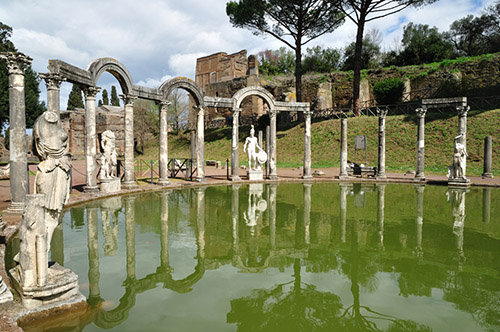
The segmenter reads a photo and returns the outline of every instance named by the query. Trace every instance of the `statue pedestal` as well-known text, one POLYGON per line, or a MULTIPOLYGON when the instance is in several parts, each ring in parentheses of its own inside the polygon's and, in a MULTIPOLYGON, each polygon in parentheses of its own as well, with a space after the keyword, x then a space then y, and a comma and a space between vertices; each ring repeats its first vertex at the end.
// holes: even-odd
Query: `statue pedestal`
POLYGON ((448 186, 457 187, 466 187, 470 186, 470 180, 465 178, 449 178, 448 181, 448 186))
POLYGON ((263 171, 261 170, 247 170, 247 172, 248 180, 252 181, 263 180, 263 171))
POLYGON ((78 276, 70 270, 63 267, 55 263, 48 268, 47 284, 43 286, 34 285, 30 286, 23 286, 20 279, 19 266, 12 268, 10 272, 14 287, 20 295, 22 300, 23 306, 28 309, 39 309, 44 310, 47 308, 84 301, 87 299, 79 291, 78 280, 78 276))
POLYGON ((101 184, 100 191, 106 193, 111 193, 121 191, 121 183, 119 178, 113 178, 109 179, 102 179, 100 180, 101 184))

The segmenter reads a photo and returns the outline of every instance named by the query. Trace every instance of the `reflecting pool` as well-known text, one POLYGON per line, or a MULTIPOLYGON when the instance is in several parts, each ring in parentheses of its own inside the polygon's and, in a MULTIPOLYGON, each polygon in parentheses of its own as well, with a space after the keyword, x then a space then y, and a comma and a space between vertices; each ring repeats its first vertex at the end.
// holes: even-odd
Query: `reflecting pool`
MULTIPOLYGON (((69 209, 54 237, 51 258, 78 274, 81 292, 87 296, 91 309, 65 325, 73 325, 72 330, 93 331, 438 331, 499 331, 500 325, 500 190, 487 188, 453 189, 435 186, 317 183, 313 184, 254 184, 175 190, 112 198, 69 209)), ((55 328, 47 322, 43 328, 52 331, 65 331, 63 327, 55 328)), ((43 329, 40 323, 25 329, 43 329)))

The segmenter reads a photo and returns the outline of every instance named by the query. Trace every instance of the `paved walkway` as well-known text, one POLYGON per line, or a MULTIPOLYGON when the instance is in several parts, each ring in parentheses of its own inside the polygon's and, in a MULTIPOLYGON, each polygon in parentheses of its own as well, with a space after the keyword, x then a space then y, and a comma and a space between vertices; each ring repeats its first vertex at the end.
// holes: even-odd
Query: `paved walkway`
MULTIPOLYGON (((73 161, 73 179, 72 196, 70 202, 73 203, 91 198, 92 196, 83 192, 85 181, 85 160, 73 161)), ((214 183, 214 184, 233 183, 227 180, 227 170, 209 166, 205 166, 207 184, 214 183)), ((277 173, 280 180, 284 182, 301 181, 302 170, 297 168, 287 168, 283 169, 278 169, 277 173)), ((6 210, 10 201, 10 180, 0 180, 0 211, 6 210)), ((339 168, 314 168, 313 171, 320 170, 326 174, 319 176, 314 176, 313 181, 338 181, 339 168)), ((491 186, 500 187, 500 177, 496 177, 492 179, 483 179, 477 176, 469 177, 472 185, 483 186, 491 186)), ((413 182, 413 174, 406 175, 402 173, 387 173, 387 182, 413 182)), ((432 175, 426 175, 427 182, 431 184, 436 183, 446 184, 447 180, 446 176, 432 175)), ((149 184, 147 180, 136 181, 139 185, 138 191, 154 189, 160 189, 160 186, 149 184)), ((186 181, 181 179, 170 179, 172 184, 181 186, 200 185, 196 182, 186 181)), ((373 182, 378 180, 371 178, 362 177, 364 178, 352 178, 351 181, 362 181, 373 182)), ((30 193, 33 193, 34 175, 29 176, 30 193)), ((240 169, 240 175, 242 182, 246 182, 246 170, 240 169)), ((36 165, 31 165, 30 170, 33 175, 36 171, 36 165)))

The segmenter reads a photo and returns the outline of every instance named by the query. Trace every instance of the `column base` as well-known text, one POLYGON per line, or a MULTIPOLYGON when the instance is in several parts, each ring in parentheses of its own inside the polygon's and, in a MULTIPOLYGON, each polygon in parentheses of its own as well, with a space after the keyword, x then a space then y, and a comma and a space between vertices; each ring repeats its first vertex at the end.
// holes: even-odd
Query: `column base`
POLYGON ((268 179, 271 180, 276 181, 274 180, 279 180, 279 177, 276 175, 272 175, 272 174, 268 176, 268 179))
POLYGON ((193 179, 197 182, 205 182, 207 181, 204 176, 200 176, 199 178, 198 176, 193 179))
POLYGON ((167 186, 171 184, 168 179, 159 179, 158 184, 158 185, 163 186, 167 186))
POLYGON ((458 178, 456 179, 452 178, 454 179, 448 179, 448 186, 455 187, 466 187, 470 186, 470 180, 465 178, 458 178))
POLYGON ((491 173, 483 173, 482 176, 483 180, 485 178, 494 178, 493 174, 491 173))
POLYGON ((138 185, 134 182, 136 181, 126 181, 122 183, 122 184, 123 189, 134 189, 138 187, 138 185))
POLYGON ((386 180, 387 178, 388 177, 384 174, 386 173, 382 174, 375 175, 377 176, 375 178, 378 180, 386 180))
POLYGON ((241 181, 241 180, 240 176, 236 175, 232 176, 230 178, 231 181, 241 181))
POLYGON ((302 179, 308 180, 309 179, 313 179, 313 176, 311 175, 304 175, 303 174, 302 179))
POLYGON ((96 184, 95 186, 85 186, 83 190, 84 190, 85 193, 97 193, 99 192, 99 188, 96 184))
POLYGON ((413 180, 415 182, 425 182, 426 178, 425 180, 425 176, 415 176, 413 180))
POLYGON ((349 179, 350 178, 347 173, 347 172, 344 174, 340 173, 338 177, 338 179, 343 180, 349 179))
POLYGON ((11 214, 16 214, 14 215, 22 214, 24 211, 25 206, 25 202, 10 202, 9 206, 8 207, 4 212, 4 213, 11 214))

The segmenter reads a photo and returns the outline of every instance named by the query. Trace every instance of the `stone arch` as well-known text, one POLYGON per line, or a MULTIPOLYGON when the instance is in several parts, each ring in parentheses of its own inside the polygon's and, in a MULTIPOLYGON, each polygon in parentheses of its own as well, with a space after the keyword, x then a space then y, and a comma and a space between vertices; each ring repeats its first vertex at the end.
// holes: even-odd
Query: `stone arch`
POLYGON ((180 88, 186 90, 195 100, 198 106, 205 107, 204 102, 204 95, 200 87, 192 80, 188 78, 184 77, 179 77, 168 80, 162 83, 159 90, 162 95, 165 102, 173 90, 180 88))
POLYGON ((240 108, 242 102, 247 96, 255 95, 259 96, 265 100, 268 105, 270 110, 275 110, 275 102, 274 97, 269 91, 264 88, 260 87, 247 87, 242 89, 241 89, 234 94, 233 99, 233 105, 234 109, 240 108))
POLYGON ((94 60, 88 65, 86 70, 91 73, 91 79, 95 87, 99 78, 101 74, 107 71, 113 75, 118 81, 122 89, 123 94, 127 95, 132 93, 133 89, 132 77, 126 67, 114 58, 100 58, 94 60))

